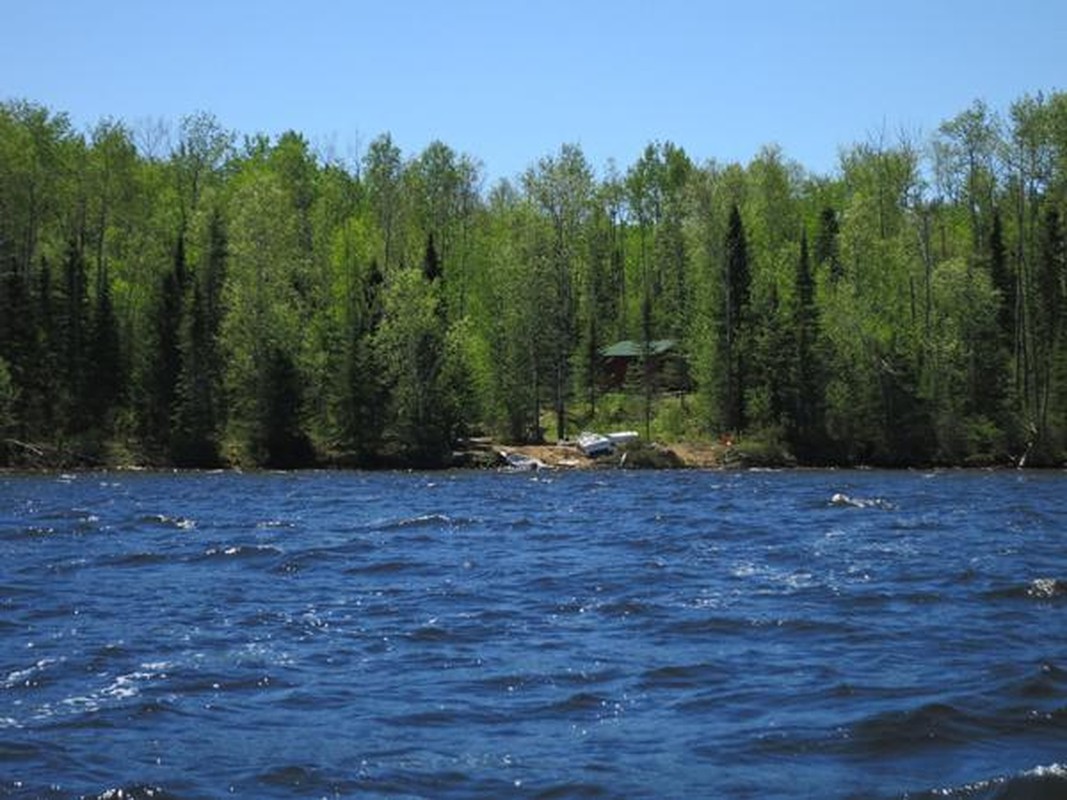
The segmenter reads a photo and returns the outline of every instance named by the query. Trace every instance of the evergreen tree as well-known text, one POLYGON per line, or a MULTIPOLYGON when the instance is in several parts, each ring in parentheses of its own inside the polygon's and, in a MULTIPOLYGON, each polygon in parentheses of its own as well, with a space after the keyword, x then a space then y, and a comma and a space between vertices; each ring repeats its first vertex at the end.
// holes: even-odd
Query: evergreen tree
POLYGON ((91 366, 85 393, 85 402, 91 421, 105 433, 110 431, 110 416, 122 396, 125 386, 125 373, 120 346, 120 340, 117 321, 112 303, 110 281, 105 267, 97 282, 97 295, 93 312, 89 350, 89 362, 91 366))
POLYGON ((23 271, 19 269, 11 251, 4 255, 3 240, 0 240, 0 359, 5 360, 11 389, 8 426, 13 429, 17 421, 25 425, 31 422, 36 404, 45 399, 37 397, 30 387, 39 355, 37 321, 32 295, 23 271), (15 387, 21 387, 21 391, 15 392, 15 387))
POLYGON ((432 283, 442 277, 442 266, 434 242, 434 236, 432 232, 428 234, 423 261, 423 275, 426 280, 432 283))
POLYGON ((878 375, 881 406, 881 422, 880 441, 876 442, 873 457, 874 461, 890 466, 901 466, 927 463, 934 457, 937 440, 933 428, 929 407, 922 396, 919 370, 899 340, 893 338, 881 359, 878 375))
POLYGON ((792 327, 795 346, 793 371, 795 392, 792 405, 791 423, 787 432, 794 452, 802 461, 810 461, 819 457, 822 443, 824 420, 824 379, 818 343, 819 337, 819 313, 815 295, 815 280, 810 266, 806 232, 802 232, 794 286, 794 305, 792 327))
POLYGON ((222 460, 218 440, 224 425, 223 366, 218 339, 222 322, 222 290, 226 272, 227 244, 220 211, 216 208, 212 213, 208 228, 208 244, 206 258, 194 276, 190 276, 191 292, 184 302, 188 309, 182 316, 179 345, 180 365, 172 418, 172 433, 169 447, 172 460, 179 466, 204 468, 218 466, 222 460))
POLYGON ((747 388, 746 375, 746 347, 747 317, 749 312, 751 279, 745 230, 738 206, 734 204, 731 208, 725 240, 725 264, 724 285, 725 295, 720 328, 720 350, 725 380, 725 389, 721 404, 721 418, 724 429, 733 432, 741 432, 746 427, 745 394, 747 388))
POLYGON ((18 417, 27 435, 52 437, 58 426, 60 386, 61 377, 60 360, 59 328, 56 311, 51 265, 47 259, 42 258, 36 277, 36 291, 32 299, 32 305, 35 311, 35 356, 28 365, 18 384, 21 388, 18 400, 18 417))
POLYGON ((372 261, 369 269, 361 282, 362 286, 351 298, 344 346, 342 366, 338 373, 339 386, 337 390, 339 437, 345 461, 357 466, 371 466, 379 455, 386 418, 385 412, 387 397, 384 376, 386 371, 375 345, 377 332, 382 320, 382 296, 383 277, 376 261, 372 261))
POLYGON ((991 320, 980 314, 968 322, 973 331, 970 337, 973 345, 972 374, 968 407, 969 413, 985 422, 992 422, 1001 430, 1007 432, 1013 428, 1008 411, 1011 370, 1010 358, 1015 332, 1015 280, 1009 269, 1001 219, 998 209, 994 208, 991 221, 987 259, 989 283, 993 290, 995 314, 991 320))
POLYGON ((261 389, 262 416, 254 445, 259 455, 259 463, 269 468, 288 469, 311 466, 314 461, 314 452, 303 426, 303 379, 288 353, 279 347, 272 347, 268 354, 268 362, 263 374, 264 384, 261 389))
POLYGON ((143 439, 159 454, 166 453, 170 445, 172 425, 181 371, 181 337, 184 298, 187 280, 184 234, 180 234, 174 247, 172 267, 162 276, 158 287, 152 321, 151 339, 145 355, 148 360, 144 367, 146 374, 140 385, 144 394, 141 403, 141 426, 143 439))
POLYGON ((844 275, 844 271, 840 256, 838 239, 840 230, 836 211, 832 208, 826 207, 820 212, 816 237, 814 244, 814 260, 817 265, 828 269, 831 282, 836 284, 844 275))
POLYGON ((59 346, 61 367, 60 406, 65 431, 70 434, 82 434, 92 422, 87 412, 85 397, 89 376, 88 348, 90 333, 90 320, 85 259, 80 241, 73 237, 69 240, 64 266, 61 300, 60 317, 57 321, 60 332, 59 346))
POLYGON ((1010 347, 1015 331, 1016 281, 1010 270, 1004 238, 1002 219, 998 208, 994 208, 989 241, 989 269, 993 287, 1000 295, 998 307, 997 320, 1005 346, 1010 347))
POLYGON ((221 423, 219 383, 215 338, 205 292, 199 280, 194 280, 188 310, 184 317, 180 341, 181 368, 176 387, 175 404, 169 447, 170 458, 177 466, 207 468, 218 466, 220 459, 218 440, 221 423))

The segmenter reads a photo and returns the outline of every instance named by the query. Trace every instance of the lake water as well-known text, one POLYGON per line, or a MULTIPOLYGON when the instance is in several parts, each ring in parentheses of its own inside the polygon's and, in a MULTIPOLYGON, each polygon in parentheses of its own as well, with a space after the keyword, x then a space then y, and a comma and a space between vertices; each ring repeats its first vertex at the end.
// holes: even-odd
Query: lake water
POLYGON ((127 474, 0 476, 0 798, 316 798, 320 797, 543 798, 1060 798, 1067 797, 1067 478, 1062 473, 696 472, 476 473, 127 474))

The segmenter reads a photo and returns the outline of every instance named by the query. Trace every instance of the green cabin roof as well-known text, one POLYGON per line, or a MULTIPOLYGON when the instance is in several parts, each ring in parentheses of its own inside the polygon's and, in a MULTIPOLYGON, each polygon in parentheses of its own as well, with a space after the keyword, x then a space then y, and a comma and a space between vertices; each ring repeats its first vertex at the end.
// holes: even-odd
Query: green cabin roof
POLYGON ((648 355, 660 355, 674 348, 677 342, 672 339, 663 339, 648 342, 646 351, 645 343, 628 340, 621 341, 601 349, 600 354, 605 357, 612 358, 639 358, 648 355))

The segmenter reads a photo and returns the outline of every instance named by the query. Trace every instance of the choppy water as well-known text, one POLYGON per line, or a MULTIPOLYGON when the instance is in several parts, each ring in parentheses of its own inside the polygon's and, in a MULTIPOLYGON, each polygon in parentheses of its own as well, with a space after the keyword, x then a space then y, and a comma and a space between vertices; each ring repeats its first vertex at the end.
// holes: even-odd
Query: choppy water
POLYGON ((361 473, 0 476, 0 798, 619 797, 1061 798, 1067 796, 1067 481, 1063 474, 799 472, 730 474, 684 473, 366 474, 361 473))

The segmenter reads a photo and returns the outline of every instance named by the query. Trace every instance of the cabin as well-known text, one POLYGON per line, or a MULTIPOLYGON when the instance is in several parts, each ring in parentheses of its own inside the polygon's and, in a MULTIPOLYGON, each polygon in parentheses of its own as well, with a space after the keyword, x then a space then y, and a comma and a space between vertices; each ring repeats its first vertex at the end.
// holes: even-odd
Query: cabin
POLYGON ((672 391, 684 391, 688 389, 688 371, 686 363, 674 339, 651 340, 647 343, 626 340, 601 348, 599 352, 602 360, 601 384, 604 389, 617 390, 624 388, 629 383, 640 383, 643 379, 643 363, 651 371, 656 389, 672 391))

